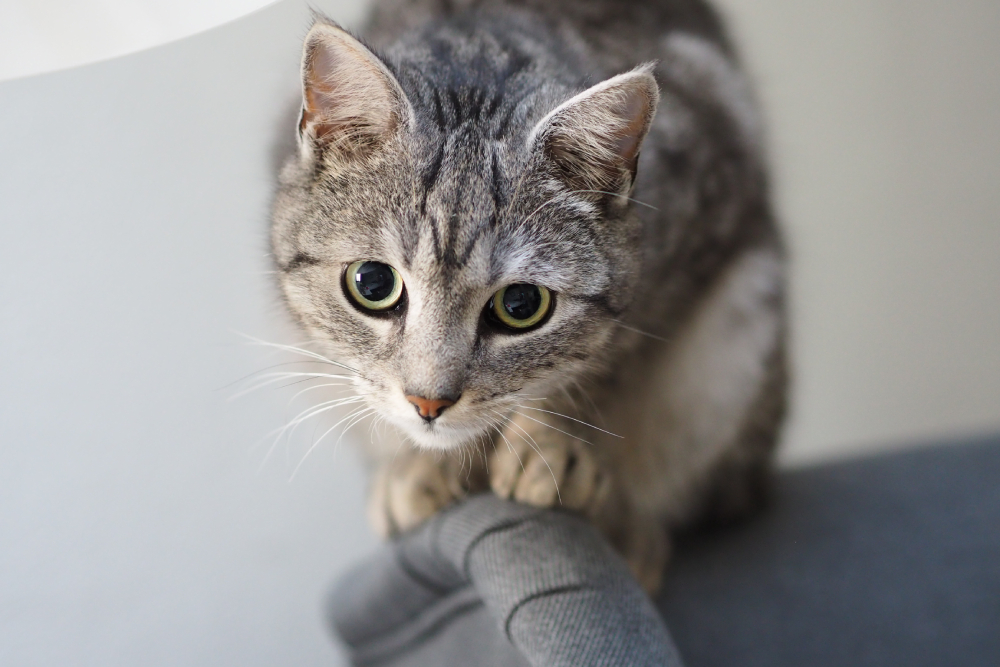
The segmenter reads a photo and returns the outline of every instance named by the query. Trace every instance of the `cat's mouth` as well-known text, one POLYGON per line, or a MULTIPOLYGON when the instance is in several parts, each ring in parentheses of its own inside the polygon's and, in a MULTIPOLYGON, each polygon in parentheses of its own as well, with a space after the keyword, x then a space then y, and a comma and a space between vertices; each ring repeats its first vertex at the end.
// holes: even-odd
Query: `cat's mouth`
POLYGON ((386 419, 404 434, 419 448, 442 451, 456 449, 481 440, 486 436, 490 427, 489 421, 471 413, 466 401, 446 401, 447 405, 441 406, 414 405, 414 401, 407 399, 406 404, 394 405, 387 411, 385 405, 376 406, 386 419))
POLYGON ((409 425, 404 429, 408 436, 421 448, 437 450, 450 450, 460 448, 483 437, 486 433, 486 427, 480 426, 432 422, 414 425, 409 425))

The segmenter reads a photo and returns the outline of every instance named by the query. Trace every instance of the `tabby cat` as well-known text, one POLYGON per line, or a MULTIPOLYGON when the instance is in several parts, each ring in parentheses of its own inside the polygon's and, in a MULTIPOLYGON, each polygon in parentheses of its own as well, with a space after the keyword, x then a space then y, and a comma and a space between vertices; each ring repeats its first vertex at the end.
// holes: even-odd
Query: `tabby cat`
POLYGON ((372 446, 371 517, 384 534, 407 530, 457 498, 482 490, 538 506, 560 506, 584 513, 607 535, 648 590, 656 590, 669 549, 669 529, 697 519, 737 517, 761 500, 786 396, 783 253, 769 198, 758 113, 717 14, 699 0, 379 0, 363 41, 319 16, 305 38, 297 151, 284 165, 273 208, 273 250, 287 307, 306 331, 351 373, 354 389, 393 430, 372 446))

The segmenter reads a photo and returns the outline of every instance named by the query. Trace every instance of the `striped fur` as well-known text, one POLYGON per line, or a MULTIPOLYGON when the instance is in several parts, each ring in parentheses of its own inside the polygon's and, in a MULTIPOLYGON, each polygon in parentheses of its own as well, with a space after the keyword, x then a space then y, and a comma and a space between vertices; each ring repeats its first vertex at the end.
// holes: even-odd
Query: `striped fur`
POLYGON ((587 513, 625 553, 648 588, 655 588, 667 547, 662 529, 708 514, 728 518, 758 501, 785 405, 783 258, 772 215, 755 106, 717 18, 700 0, 635 3, 619 0, 383 0, 376 4, 367 45, 321 20, 307 37, 299 149, 283 168, 274 205, 272 241, 286 303, 303 327, 335 357, 358 371, 354 386, 396 431, 374 447, 373 518, 387 532, 407 528, 455 497, 490 484, 498 493, 542 505, 561 503, 587 513), (546 324, 521 335, 490 328, 483 311, 496 289, 518 282, 542 284, 555 294, 555 307, 546 324), (394 265, 406 284, 405 304, 389 314, 369 315, 352 306, 342 289, 344 267, 366 258, 394 265), (462 396, 431 425, 422 421, 404 396, 462 396))

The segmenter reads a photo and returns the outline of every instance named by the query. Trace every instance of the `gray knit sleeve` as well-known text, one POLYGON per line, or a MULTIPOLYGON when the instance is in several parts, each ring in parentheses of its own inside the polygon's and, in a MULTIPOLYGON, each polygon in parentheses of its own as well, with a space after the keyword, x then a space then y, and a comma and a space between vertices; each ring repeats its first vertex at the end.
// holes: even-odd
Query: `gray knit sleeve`
POLYGON ((381 552, 343 577, 330 599, 330 614, 334 629, 346 645, 353 665, 395 667, 456 665, 490 667, 678 666, 682 665, 662 619, 621 560, 588 523, 568 513, 531 508, 483 494, 445 510, 417 530, 384 547, 381 552))

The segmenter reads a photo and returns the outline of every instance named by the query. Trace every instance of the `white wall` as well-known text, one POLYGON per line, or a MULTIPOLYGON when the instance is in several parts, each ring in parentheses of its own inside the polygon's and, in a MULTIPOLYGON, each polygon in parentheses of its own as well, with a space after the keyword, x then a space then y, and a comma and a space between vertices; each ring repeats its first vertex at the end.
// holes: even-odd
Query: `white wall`
POLYGON ((824 3, 789 0, 721 0, 731 18, 769 119, 778 198, 793 256, 795 411, 786 437, 785 461, 796 463, 946 436, 1000 430, 1000 78, 1000 4, 990 0, 846 0, 824 3))
POLYGON ((153 2, 146 0, 4 0, 0 5, 0 81, 67 68, 98 61, 167 43, 223 24, 270 4, 275 0, 172 0, 168 2, 153 2))
MULTIPOLYGON (((272 175, 268 144, 288 99, 294 96, 299 45, 308 23, 307 9, 296 0, 287 0, 238 22, 167 46, 76 70, 0 83, 0 665, 337 665, 320 619, 319 600, 332 576, 374 544, 362 520, 362 477, 352 455, 321 446, 289 482, 310 441, 308 431, 266 461, 255 441, 289 417, 288 391, 265 391, 230 404, 231 382, 276 360, 239 340, 234 331, 293 341, 272 291, 265 252, 266 207, 272 175)), ((785 460, 799 462, 887 445, 1000 427, 1000 157, 998 130, 1000 5, 983 0, 807 3, 796 0, 726 0, 770 118, 779 199, 794 254, 796 401, 785 460)), ((321 5, 342 20, 357 17, 357 2, 321 5)))
POLYGON ((284 2, 225 27, 173 44, 96 65, 0 84, 0 607, 0 665, 174 666, 337 665, 337 653, 323 626, 320 601, 334 575, 374 544, 362 516, 363 477, 351 452, 322 448, 289 480, 309 441, 309 430, 265 461, 263 436, 293 415, 288 392, 264 391, 230 403, 235 380, 285 359, 246 344, 235 332, 293 341, 275 297, 266 254, 266 209, 273 178, 268 149, 282 113, 295 98, 300 44, 309 23, 307 7, 298 1, 284 2))

